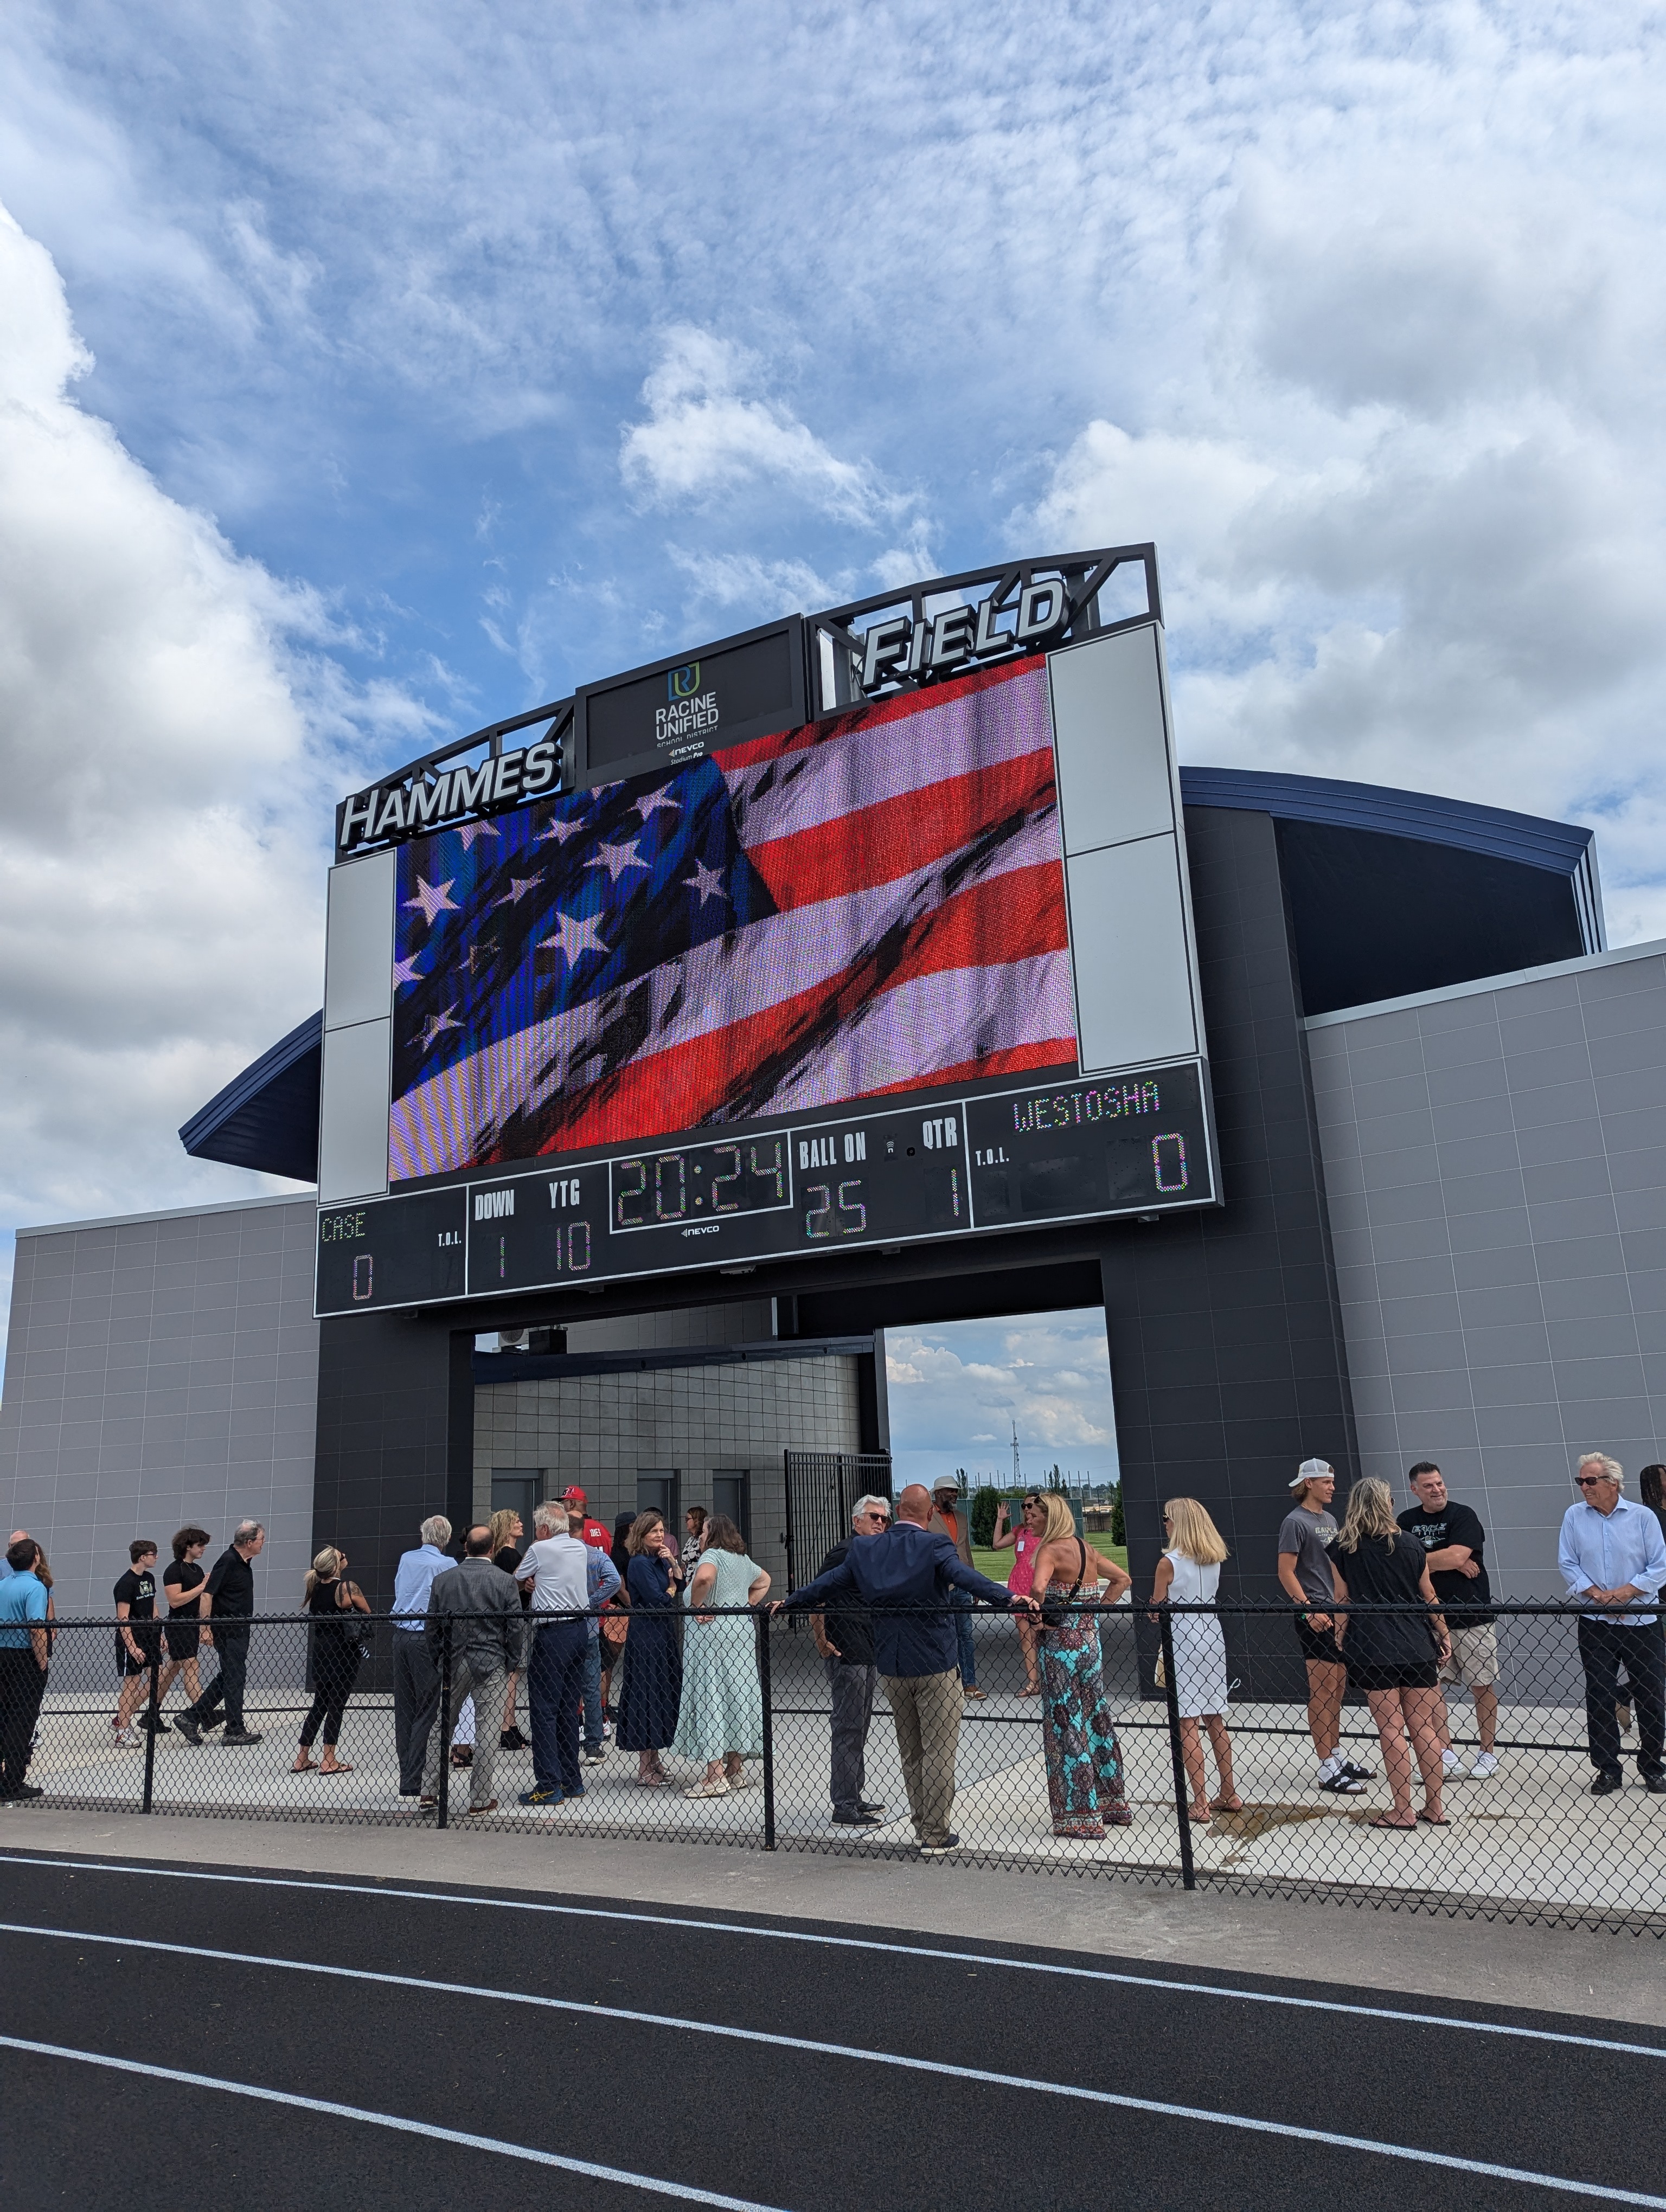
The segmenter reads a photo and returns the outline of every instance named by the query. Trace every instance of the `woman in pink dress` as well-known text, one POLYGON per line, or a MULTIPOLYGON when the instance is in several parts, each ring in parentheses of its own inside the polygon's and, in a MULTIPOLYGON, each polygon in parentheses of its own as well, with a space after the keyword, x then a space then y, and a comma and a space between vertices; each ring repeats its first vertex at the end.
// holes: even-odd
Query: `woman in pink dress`
MULTIPOLYGON (((1046 1508, 1041 1494, 1031 1492, 1023 1498, 1020 1522, 1009 1530, 1006 1526, 1006 1505, 1003 1500, 998 1507, 992 1547, 994 1550, 1012 1549, 1016 1557, 1006 1586, 1013 1595, 1030 1595, 1037 1555, 1045 1540, 1046 1508)), ((1021 1696, 1039 1696, 1042 1688, 1037 1667, 1038 1650, 1037 1630, 1026 1616, 1019 1616, 1018 1626, 1026 1675, 1021 1696)))

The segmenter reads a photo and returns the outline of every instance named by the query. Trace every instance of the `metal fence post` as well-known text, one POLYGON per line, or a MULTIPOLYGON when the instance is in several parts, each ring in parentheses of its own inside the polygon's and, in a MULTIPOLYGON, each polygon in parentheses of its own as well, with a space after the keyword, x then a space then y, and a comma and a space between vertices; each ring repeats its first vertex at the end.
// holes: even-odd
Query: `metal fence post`
POLYGON ((763 1849, 773 1851, 776 1847, 773 1729, 771 1658, 769 1641, 769 1615, 767 1607, 760 1606, 755 1613, 762 1712, 763 1849))
POLYGON ((448 1824, 451 1763, 451 1737, 453 1723, 452 1710, 452 1680, 451 1621, 448 1618, 442 1622, 440 1707, 435 1719, 441 1735, 439 1768, 440 1776, 436 1826, 444 1830, 448 1824))
POLYGON ((1175 1802, 1178 1832, 1183 1888, 1191 1892, 1195 1887, 1187 1780, 1181 1739, 1170 1607, 1165 1603, 1159 1609, 1160 1640, 1171 1756, 1175 1802))
POLYGON ((161 1662, 159 1648, 150 1657, 149 1674, 149 1694, 142 1804, 141 1812, 149 1815, 153 1809, 155 1763, 160 1711, 159 1673, 161 1662))

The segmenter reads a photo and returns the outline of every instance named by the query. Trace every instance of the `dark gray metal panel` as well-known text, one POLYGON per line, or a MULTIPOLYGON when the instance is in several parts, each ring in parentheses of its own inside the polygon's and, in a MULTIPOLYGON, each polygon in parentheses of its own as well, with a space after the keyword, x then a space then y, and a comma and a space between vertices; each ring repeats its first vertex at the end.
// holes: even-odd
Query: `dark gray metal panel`
POLYGON ((1226 1205, 1219 1211, 1121 1230, 1105 1238, 1102 1273, 1130 1553, 1136 1586, 1148 1587, 1160 1549, 1162 1500, 1175 1494, 1197 1497, 1213 1516, 1232 1553, 1225 1583, 1232 1595, 1264 1599, 1277 1595, 1274 1537, 1288 1504, 1288 1483, 1302 1457, 1316 1454, 1332 1461, 1345 1491, 1355 1468, 1354 1425, 1295 963, 1272 818, 1241 811, 1187 809, 1194 902, 1226 1205))
POLYGON ((390 1601, 397 1557, 418 1543, 417 1526, 426 1516, 442 1511, 452 1520, 458 1547, 472 1512, 473 1459, 472 1337, 398 1315, 373 1314, 319 1323, 319 1361, 313 1514, 314 1545, 342 1544, 375 1610, 390 1601))

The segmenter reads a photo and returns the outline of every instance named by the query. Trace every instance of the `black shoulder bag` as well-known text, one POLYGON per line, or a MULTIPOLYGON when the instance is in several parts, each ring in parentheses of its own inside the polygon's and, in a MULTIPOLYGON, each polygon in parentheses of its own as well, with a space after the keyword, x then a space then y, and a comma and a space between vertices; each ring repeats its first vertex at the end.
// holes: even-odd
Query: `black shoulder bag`
POLYGON ((1067 1595, 1061 1597, 1051 1586, 1042 1600, 1041 1608, 1043 1627, 1054 1630, 1065 1625, 1085 1575, 1085 1547, 1082 1539, 1077 1538, 1079 1558, 1078 1577, 1067 1595))

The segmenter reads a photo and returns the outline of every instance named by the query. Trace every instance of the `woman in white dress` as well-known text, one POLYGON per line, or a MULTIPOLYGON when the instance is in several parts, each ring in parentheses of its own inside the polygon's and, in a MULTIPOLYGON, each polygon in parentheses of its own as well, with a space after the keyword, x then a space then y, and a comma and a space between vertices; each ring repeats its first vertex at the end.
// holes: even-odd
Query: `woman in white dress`
MULTIPOLYGON (((1172 1617, 1172 1646, 1177 1701, 1183 1758, 1192 1796, 1189 1816, 1195 1824, 1207 1824, 1213 1812, 1243 1809, 1233 1780, 1231 1741, 1223 1717, 1228 1698, 1225 1646, 1220 1621, 1216 1615, 1178 1613, 1172 1617), (1205 1759, 1199 1729, 1200 1720, 1207 1729, 1218 1768, 1219 1787, 1213 1802, 1207 1797, 1205 1759)), ((1213 1604, 1227 1549, 1208 1513, 1195 1498, 1177 1498, 1166 1501, 1164 1520, 1169 1542, 1157 1568, 1152 1593, 1154 1603, 1213 1604)))

